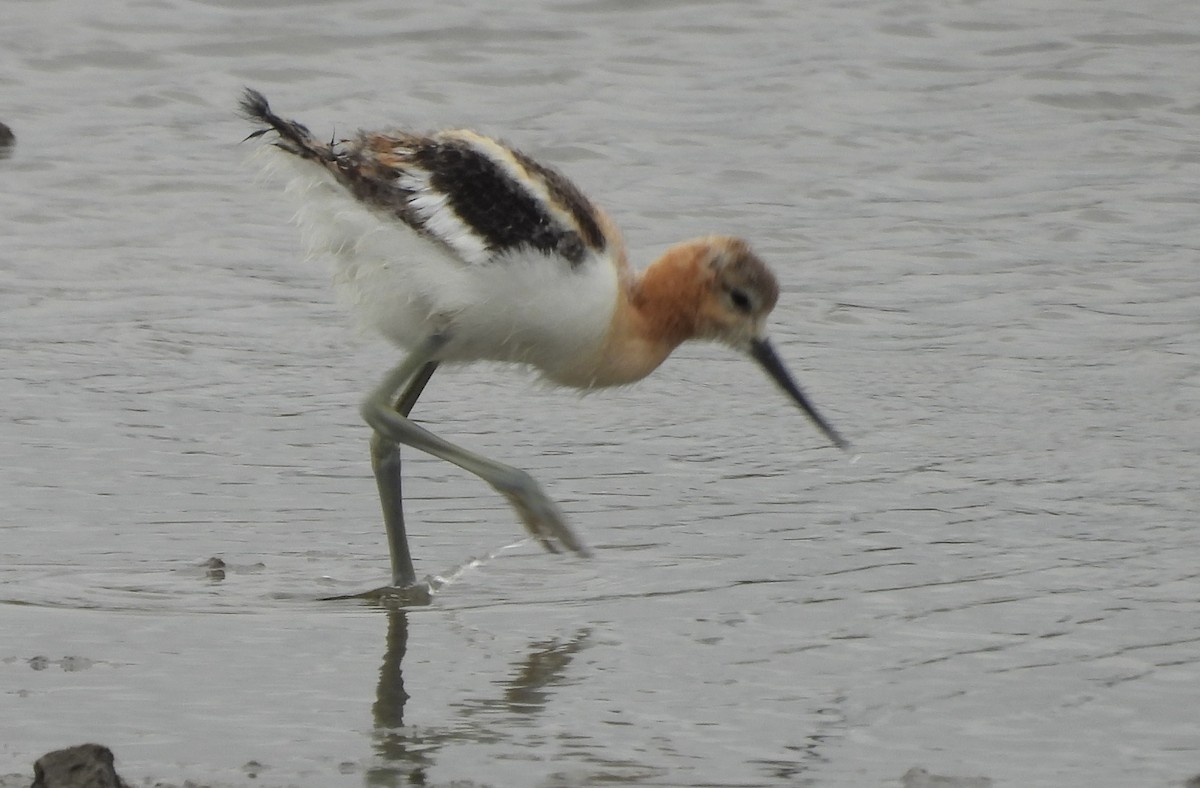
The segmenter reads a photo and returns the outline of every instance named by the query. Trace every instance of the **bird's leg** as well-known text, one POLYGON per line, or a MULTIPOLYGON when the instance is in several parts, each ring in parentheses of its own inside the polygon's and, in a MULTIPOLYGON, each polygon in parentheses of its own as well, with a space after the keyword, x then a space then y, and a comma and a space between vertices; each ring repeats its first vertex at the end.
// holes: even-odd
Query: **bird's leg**
MULTIPOLYGON (((392 582, 394 587, 405 588, 416 584, 416 577, 407 540, 403 511, 400 448, 398 444, 385 438, 378 432, 373 432, 370 443, 372 464, 377 483, 388 540, 392 569, 392 582)), ((438 365, 438 361, 429 361, 423 365, 411 379, 392 407, 403 417, 408 416, 438 365)))
MULTIPOLYGON (((364 401, 361 408, 363 419, 379 434, 376 443, 410 446, 452 463, 478 476, 506 496, 521 518, 527 530, 549 551, 558 552, 558 545, 587 556, 587 549, 571 530, 556 504, 548 498, 534 479, 526 472, 473 453, 439 437, 413 422, 393 404, 398 390, 403 386, 408 386, 397 405, 408 399, 415 401, 416 394, 409 396, 414 382, 419 380, 425 367, 434 361, 437 351, 446 341, 442 335, 434 335, 388 373, 382 383, 364 401)), ((385 511, 390 507, 385 497, 391 493, 381 493, 385 498, 385 511)))

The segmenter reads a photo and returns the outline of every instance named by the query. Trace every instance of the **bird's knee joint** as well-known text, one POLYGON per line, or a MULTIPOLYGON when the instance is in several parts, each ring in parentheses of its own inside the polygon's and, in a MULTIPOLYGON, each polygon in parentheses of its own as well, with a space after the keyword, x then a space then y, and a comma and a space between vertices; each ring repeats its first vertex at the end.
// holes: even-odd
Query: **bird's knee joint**
POLYGON ((370 397, 362 403, 359 410, 361 418, 370 426, 374 429, 380 440, 386 440, 386 438, 380 434, 382 432, 381 427, 386 424, 386 415, 384 409, 376 402, 374 397, 370 397))

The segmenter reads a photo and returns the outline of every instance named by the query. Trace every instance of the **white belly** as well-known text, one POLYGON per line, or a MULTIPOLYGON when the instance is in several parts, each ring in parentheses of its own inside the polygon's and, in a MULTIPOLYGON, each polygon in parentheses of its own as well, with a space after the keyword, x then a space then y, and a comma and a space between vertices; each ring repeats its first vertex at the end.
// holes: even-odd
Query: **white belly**
POLYGON ((485 263, 469 264, 454 257, 444 246, 413 231, 408 226, 364 206, 312 163, 286 158, 296 176, 287 189, 300 201, 296 218, 311 254, 331 254, 336 261, 335 284, 363 324, 401 347, 412 348, 436 332, 445 331, 451 340, 439 356, 444 361, 492 360, 529 364, 542 372, 550 381, 587 388, 591 379, 589 368, 594 365, 608 332, 616 306, 619 290, 617 267, 606 257, 587 258, 574 267, 561 258, 533 252, 501 257, 485 263))

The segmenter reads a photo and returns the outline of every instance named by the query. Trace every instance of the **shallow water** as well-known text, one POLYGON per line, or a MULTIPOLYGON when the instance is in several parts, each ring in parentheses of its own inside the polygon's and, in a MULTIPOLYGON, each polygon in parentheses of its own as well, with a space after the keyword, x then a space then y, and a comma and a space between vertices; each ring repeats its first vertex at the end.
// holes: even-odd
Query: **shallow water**
POLYGON ((812 2, 700 3, 440 4, 400 11, 395 3, 89 2, 7 2, 0 32, 0 115, 18 141, 1 166, 0 283, 0 773, 26 773, 42 752, 91 739, 111 745, 126 778, 235 785, 712 785, 915 786, 912 766, 950 778, 943 786, 1173 786, 1200 772, 1200 533, 1195 528, 1200 468, 1200 277, 1196 277, 1200 39, 1191 2, 812 2), (492 367, 438 372, 416 414, 447 436, 534 472, 598 554, 592 561, 546 555, 524 540, 507 505, 474 479, 431 458, 411 457, 406 491, 418 571, 447 579, 431 605, 402 612, 327 597, 369 589, 389 574, 357 401, 396 356, 355 329, 334 301, 323 265, 302 260, 289 206, 257 178, 233 103, 248 83, 323 134, 386 124, 478 126, 562 167, 616 217, 639 261, 681 238, 714 231, 745 234, 777 269, 786 290, 771 323, 778 347, 819 406, 854 443, 857 459, 829 447, 749 363, 717 347, 688 346, 643 385, 581 398, 492 367), (204 569, 212 555, 227 562, 223 580, 204 569))

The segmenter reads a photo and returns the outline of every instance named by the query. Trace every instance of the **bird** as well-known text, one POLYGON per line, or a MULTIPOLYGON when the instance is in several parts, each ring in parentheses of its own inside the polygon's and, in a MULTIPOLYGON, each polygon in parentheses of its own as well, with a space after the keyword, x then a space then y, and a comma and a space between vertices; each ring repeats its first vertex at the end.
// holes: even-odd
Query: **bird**
POLYGON ((631 266, 618 226, 565 175, 496 139, 467 129, 360 131, 347 138, 322 141, 303 124, 277 116, 262 93, 246 87, 239 104, 240 115, 258 126, 243 142, 268 135, 277 154, 268 169, 289 168, 289 190, 300 196, 296 219, 310 253, 331 255, 336 261, 335 281, 363 322, 406 353, 361 403, 361 416, 372 429, 370 452, 387 532, 394 589, 418 586, 405 528, 400 480, 400 446, 407 446, 448 461, 483 479, 507 499, 530 535, 548 551, 591 555, 560 509, 529 473, 453 444, 409 418, 412 409, 439 365, 491 361, 529 367, 553 385, 586 390, 630 384, 649 376, 683 341, 717 341, 751 357, 834 445, 846 450, 849 444, 813 406, 777 354, 766 333, 766 321, 781 295, 777 278, 743 238, 714 234, 676 244, 639 272, 631 266))

